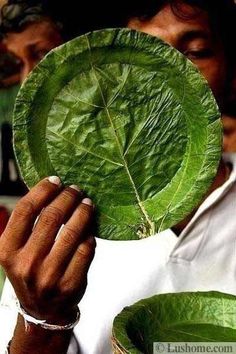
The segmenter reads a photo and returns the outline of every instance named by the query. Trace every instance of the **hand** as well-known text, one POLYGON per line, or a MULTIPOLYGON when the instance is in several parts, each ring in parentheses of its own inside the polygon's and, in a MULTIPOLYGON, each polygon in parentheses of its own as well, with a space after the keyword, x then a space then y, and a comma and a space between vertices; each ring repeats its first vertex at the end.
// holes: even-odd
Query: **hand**
POLYGON ((87 283, 87 273, 95 252, 95 240, 91 235, 91 225, 94 208, 90 199, 86 198, 81 201, 82 193, 74 186, 63 188, 58 177, 52 177, 41 181, 24 197, 18 203, 10 218, 7 226, 0 239, 0 262, 12 284, 19 300, 24 309, 31 315, 38 319, 45 319, 49 322, 61 324, 67 323, 69 319, 73 318, 75 309, 84 294, 87 283), (63 223, 65 224, 61 230, 58 237, 56 237, 63 223), (40 215, 36 223, 35 222, 38 215, 40 215))
POLYGON ((2 234, 5 228, 9 217, 8 212, 5 208, 0 206, 0 235, 2 234))

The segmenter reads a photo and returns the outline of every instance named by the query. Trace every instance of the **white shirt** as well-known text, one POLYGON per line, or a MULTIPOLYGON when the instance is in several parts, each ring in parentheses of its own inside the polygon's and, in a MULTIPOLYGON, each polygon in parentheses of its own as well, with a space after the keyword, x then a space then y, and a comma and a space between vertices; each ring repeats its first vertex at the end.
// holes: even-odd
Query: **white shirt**
MULTIPOLYGON (((96 254, 88 275, 88 286, 85 294, 80 303, 81 319, 74 331, 75 336, 79 342, 81 354, 108 354, 112 353, 110 337, 113 319, 124 307, 128 306, 141 299, 149 297, 155 294, 185 291, 205 291, 216 290, 236 295, 236 256, 235 251, 236 241, 236 155, 228 155, 227 159, 233 163, 233 170, 228 180, 208 197, 200 207, 188 225, 178 238, 170 229, 141 241, 109 241, 97 238, 96 254)), ((5 352, 1 350, 11 337, 15 325, 16 315, 14 309, 3 307, 0 314, 0 354, 5 352)), ((3 293, 2 303, 11 307, 11 299, 14 299, 12 288, 6 283, 3 293)), ((75 354, 77 350, 74 343, 70 348, 70 352, 75 354)))

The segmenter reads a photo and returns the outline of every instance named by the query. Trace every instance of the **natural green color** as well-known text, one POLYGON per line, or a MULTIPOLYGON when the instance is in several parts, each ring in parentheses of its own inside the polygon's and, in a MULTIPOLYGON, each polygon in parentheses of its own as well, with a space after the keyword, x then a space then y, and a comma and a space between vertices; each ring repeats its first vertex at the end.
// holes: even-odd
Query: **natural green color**
POLYGON ((147 299, 142 300, 131 306, 125 308, 115 319, 113 325, 113 342, 115 353, 125 353, 136 354, 140 353, 153 354, 153 342, 236 342, 236 296, 216 292, 193 292, 191 293, 178 293, 157 295, 147 299))
POLYGON ((14 129, 15 150, 22 175, 29 188, 43 177, 50 175, 59 175, 65 184, 77 184, 83 187, 96 204, 98 212, 99 236, 108 239, 139 239, 174 225, 185 217, 200 201, 207 190, 216 172, 221 150, 221 128, 218 109, 206 82, 195 67, 181 54, 159 39, 136 31, 125 29, 97 31, 77 38, 52 51, 36 68, 22 87, 15 106, 14 129))
POLYGON ((3 122, 10 122, 12 121, 13 111, 15 100, 17 94, 19 90, 19 85, 17 85, 7 88, 1 88, 0 91, 0 124, 3 122))

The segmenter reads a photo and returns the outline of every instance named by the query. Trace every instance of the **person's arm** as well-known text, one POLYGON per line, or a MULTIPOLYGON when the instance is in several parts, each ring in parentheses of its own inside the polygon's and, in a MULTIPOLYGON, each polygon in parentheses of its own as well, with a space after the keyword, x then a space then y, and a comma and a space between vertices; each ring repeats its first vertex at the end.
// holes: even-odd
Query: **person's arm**
MULTIPOLYGON (((93 208, 91 201, 87 198, 82 200, 82 194, 74 188, 68 187, 63 189, 57 178, 43 180, 36 186, 19 202, 12 215, 5 230, 0 239, 0 263, 4 268, 22 306, 27 313, 40 320, 44 319, 49 323, 61 325, 65 325, 72 322, 75 318, 77 306, 85 291, 87 282, 87 273, 95 252, 95 240, 91 235, 91 223, 93 208), (35 221, 40 213, 40 217, 34 227, 35 221), (57 237, 58 232, 62 224, 64 225, 57 237)), ((19 315, 13 338, 10 347, 10 354, 39 354, 66 353, 71 335, 71 330, 59 331, 44 330, 39 326, 31 324, 28 331, 26 331, 23 317, 19 315)))
POLYGON ((10 354, 47 354, 58 353, 62 354, 67 353, 68 348, 72 332, 72 330, 58 331, 53 331, 45 330, 35 325, 30 324, 30 332, 25 332, 25 326, 23 318, 19 315, 13 339, 12 339, 10 347, 10 354))

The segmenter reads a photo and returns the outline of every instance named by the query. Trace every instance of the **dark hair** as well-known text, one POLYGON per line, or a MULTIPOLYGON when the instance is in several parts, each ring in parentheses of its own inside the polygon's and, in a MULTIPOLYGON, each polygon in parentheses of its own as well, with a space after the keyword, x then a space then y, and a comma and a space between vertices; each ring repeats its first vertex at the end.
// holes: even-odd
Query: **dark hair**
POLYGON ((35 0, 8 0, 2 7, 0 11, 0 32, 2 36, 9 32, 19 32, 23 30, 29 23, 35 22, 39 22, 43 20, 49 21, 59 30, 57 31, 62 31, 62 24, 55 19, 53 16, 45 1, 35 0))
POLYGON ((142 0, 144 1, 126 0, 128 1, 120 0, 123 1, 123 10, 127 21, 132 17, 137 17, 144 20, 149 19, 159 12, 165 5, 170 4, 173 11, 181 16, 185 17, 185 15, 182 11, 181 5, 184 3, 196 8, 204 10, 210 13, 214 16, 216 15, 218 17, 224 16, 225 13, 229 14, 229 12, 234 11, 235 7, 234 0, 219 0, 215 1, 211 0, 142 0))

